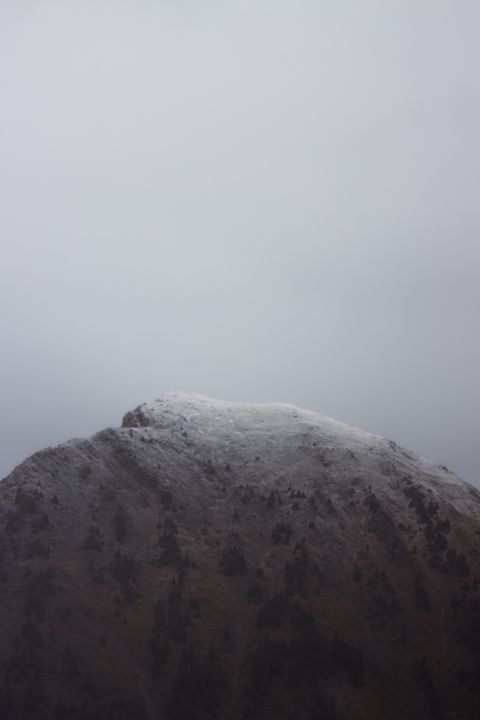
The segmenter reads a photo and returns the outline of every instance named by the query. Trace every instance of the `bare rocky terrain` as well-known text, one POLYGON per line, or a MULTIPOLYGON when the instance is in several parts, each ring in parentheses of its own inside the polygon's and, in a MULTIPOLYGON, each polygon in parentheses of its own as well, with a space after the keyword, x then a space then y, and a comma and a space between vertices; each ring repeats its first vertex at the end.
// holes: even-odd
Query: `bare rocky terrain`
POLYGON ((122 426, 33 455, 0 483, 0 719, 65 720, 250 720, 478 720, 480 716, 480 493, 448 471, 419 458, 391 442, 292 406, 231 404, 194 395, 171 394, 126 414, 122 426))

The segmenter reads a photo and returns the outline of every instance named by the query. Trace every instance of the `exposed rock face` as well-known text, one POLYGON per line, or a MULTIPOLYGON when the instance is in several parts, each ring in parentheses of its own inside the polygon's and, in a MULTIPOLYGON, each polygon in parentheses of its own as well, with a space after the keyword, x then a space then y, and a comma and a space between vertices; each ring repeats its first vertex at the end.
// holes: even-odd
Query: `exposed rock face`
POLYGON ((480 494, 447 471, 410 454, 393 443, 297 408, 282 405, 258 406, 226 403, 192 395, 169 395, 126 414, 122 427, 38 453, 26 461, 0 484, 0 718, 152 719, 179 720, 235 719, 364 720, 446 719, 478 720, 480 680, 480 494))

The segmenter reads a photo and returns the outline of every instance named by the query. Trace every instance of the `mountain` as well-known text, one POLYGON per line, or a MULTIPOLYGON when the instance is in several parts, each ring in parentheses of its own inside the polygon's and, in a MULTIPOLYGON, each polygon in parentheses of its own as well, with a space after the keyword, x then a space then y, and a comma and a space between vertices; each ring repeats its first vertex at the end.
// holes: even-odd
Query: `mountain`
POLYGON ((125 414, 121 428, 107 429, 86 440, 75 440, 31 456, 0 483, 0 719, 5 720, 150 720, 288 720, 477 720, 480 716, 480 493, 448 471, 408 452, 394 443, 293 406, 228 403, 196 395, 170 394, 125 414))

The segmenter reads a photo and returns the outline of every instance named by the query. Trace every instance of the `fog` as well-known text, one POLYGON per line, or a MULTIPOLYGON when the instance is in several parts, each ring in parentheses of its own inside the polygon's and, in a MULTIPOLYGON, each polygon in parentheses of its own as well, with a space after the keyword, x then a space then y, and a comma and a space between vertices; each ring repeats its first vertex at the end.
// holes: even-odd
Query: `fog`
POLYGON ((478 429, 480 346, 479 330, 480 128, 480 5, 472 0, 252 1, 130 0, 4 0, 0 4, 0 341, 0 478, 35 450, 119 423, 124 412, 167 391, 194 391, 225 399, 298 404, 390 438, 480 484, 478 429))

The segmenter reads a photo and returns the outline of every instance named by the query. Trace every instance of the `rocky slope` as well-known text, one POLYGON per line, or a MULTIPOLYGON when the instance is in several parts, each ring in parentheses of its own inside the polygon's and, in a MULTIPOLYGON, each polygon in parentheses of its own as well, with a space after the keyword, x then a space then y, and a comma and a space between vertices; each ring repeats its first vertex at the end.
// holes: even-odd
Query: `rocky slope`
POLYGON ((329 720, 479 719, 480 715, 480 494, 454 475, 403 450, 394 443, 291 406, 230 404, 193 395, 166 395, 127 414, 121 427, 35 454, 0 483, 0 719, 34 718, 206 720, 210 718, 329 720))

